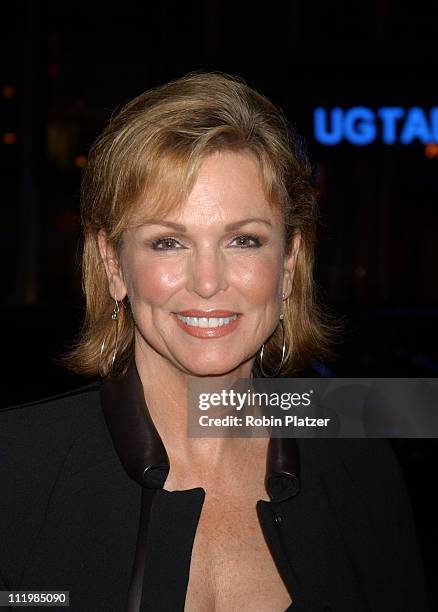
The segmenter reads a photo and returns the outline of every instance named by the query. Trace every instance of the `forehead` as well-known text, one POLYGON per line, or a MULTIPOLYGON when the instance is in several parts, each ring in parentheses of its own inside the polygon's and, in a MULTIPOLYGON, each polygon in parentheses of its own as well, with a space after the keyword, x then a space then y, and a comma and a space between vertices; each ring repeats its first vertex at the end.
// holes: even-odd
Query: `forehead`
POLYGON ((225 191, 229 188, 239 189, 242 191, 248 191, 252 193, 263 192, 263 186, 261 178, 259 165, 254 155, 249 153, 225 150, 226 151, 215 151, 204 158, 201 163, 198 171, 193 191, 199 190, 206 185, 210 185, 217 190, 225 191))
POLYGON ((192 189, 188 197, 182 205, 179 215, 187 217, 192 216, 199 220, 207 221, 222 216, 248 216, 257 214, 261 215, 272 216, 270 206, 266 199, 258 165, 255 159, 247 154, 225 151, 227 152, 215 152, 204 159, 200 167, 192 189))
MULTIPOLYGON (((163 210, 155 209, 154 219, 158 218, 177 221, 192 222, 199 224, 210 224, 223 219, 237 221, 242 218, 251 217, 263 217, 275 222, 281 221, 281 214, 278 207, 274 206, 267 200, 264 188, 261 169, 258 161, 254 154, 247 152, 220 150, 209 154, 201 160, 190 190, 187 195, 174 205, 163 210)), ((139 217, 147 221, 151 202, 147 200, 140 205, 138 212, 139 217)))

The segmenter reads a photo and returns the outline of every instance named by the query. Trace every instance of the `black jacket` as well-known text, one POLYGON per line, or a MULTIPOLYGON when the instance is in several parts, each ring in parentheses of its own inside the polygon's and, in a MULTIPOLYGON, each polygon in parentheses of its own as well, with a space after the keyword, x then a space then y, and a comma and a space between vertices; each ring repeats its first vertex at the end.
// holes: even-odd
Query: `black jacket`
MULTIPOLYGON (((123 380, 92 383, 74 392, 38 402, 0 411, 0 590, 69 590, 71 610, 81 612, 163 611, 176 612, 183 610, 189 574, 191 551, 205 494, 202 488, 170 492, 162 488, 169 470, 167 454, 147 410, 134 361, 123 380)), ((401 470, 387 440, 311 439, 270 439, 265 481, 271 502, 260 500, 257 505, 258 516, 269 547, 292 598, 291 612, 421 612, 429 610, 416 532, 401 470)))

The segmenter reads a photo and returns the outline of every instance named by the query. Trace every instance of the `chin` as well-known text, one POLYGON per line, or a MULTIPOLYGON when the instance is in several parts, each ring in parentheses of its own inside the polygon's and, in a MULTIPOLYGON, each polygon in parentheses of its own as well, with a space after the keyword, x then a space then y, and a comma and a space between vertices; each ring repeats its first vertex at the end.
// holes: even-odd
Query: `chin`
POLYGON ((217 376, 224 375, 238 368, 243 362, 239 360, 230 360, 228 356, 228 359, 207 361, 201 358, 197 359, 192 359, 189 363, 181 362, 185 369, 193 376, 217 376))

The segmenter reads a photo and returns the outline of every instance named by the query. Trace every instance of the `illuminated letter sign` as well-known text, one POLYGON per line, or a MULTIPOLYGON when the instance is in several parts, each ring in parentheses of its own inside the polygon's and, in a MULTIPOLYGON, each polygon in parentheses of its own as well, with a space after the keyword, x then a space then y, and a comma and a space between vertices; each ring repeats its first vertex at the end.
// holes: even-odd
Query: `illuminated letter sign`
POLYGON ((416 140, 423 144, 438 143, 438 107, 433 107, 428 114, 421 107, 413 107, 406 110, 400 107, 382 107, 375 111, 365 106, 358 106, 345 110, 338 107, 330 109, 319 107, 314 110, 314 129, 315 139, 323 145, 332 146, 337 144, 344 140, 354 145, 363 146, 379 140, 388 145, 395 144, 409 145, 416 140))

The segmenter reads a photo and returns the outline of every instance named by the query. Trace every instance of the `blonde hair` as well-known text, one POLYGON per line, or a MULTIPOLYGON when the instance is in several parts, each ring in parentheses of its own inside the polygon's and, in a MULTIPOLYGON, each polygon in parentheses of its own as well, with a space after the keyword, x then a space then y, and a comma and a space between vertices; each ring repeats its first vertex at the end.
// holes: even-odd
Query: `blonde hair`
MULTIPOLYGON (((311 185, 311 167, 298 136, 279 109, 240 78, 217 72, 201 72, 197 71, 143 93, 128 103, 110 121, 91 149, 81 184, 81 216, 83 231, 82 275, 86 306, 84 322, 78 340, 62 362, 77 373, 90 376, 111 376, 125 372, 133 352, 134 323, 128 300, 123 302, 118 319, 117 355, 113 366, 116 325, 111 317, 114 302, 110 295, 104 266, 99 253, 97 237, 100 228, 105 231, 110 242, 120 253, 122 233, 132 221, 139 209, 139 202, 149 202, 147 216, 165 215, 181 206, 193 186, 201 161, 210 153, 221 150, 243 151, 253 154, 258 161, 267 202, 281 211, 284 220, 286 252, 290 249, 295 231, 301 232, 301 243, 296 262, 292 293, 284 305, 284 323, 286 351, 282 374, 290 375, 307 365, 311 359, 324 358, 332 354, 329 346, 335 325, 331 317, 324 313, 317 300, 313 275, 317 217, 317 206, 314 190, 311 185)), ((263 359, 263 368, 275 370, 281 358, 282 337, 280 325, 266 344, 263 359)))

